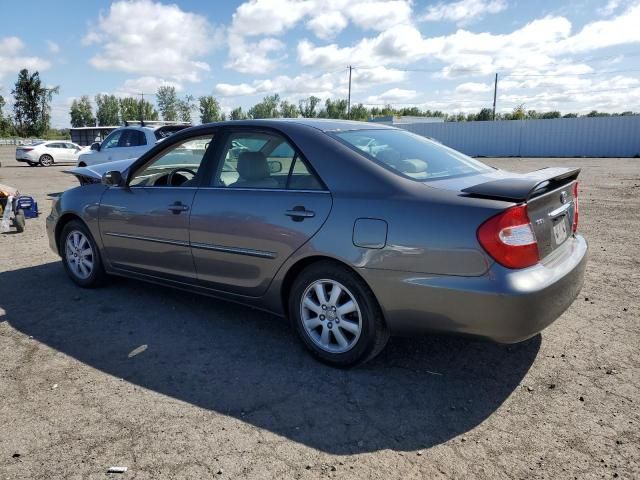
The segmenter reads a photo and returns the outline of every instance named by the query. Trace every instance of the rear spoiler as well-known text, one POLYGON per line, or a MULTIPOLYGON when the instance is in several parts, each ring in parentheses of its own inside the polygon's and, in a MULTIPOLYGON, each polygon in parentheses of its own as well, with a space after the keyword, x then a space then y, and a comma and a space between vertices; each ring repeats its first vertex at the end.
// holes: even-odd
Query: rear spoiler
POLYGON ((537 196, 574 181, 578 176, 580 172, 580 168, 553 167, 555 168, 545 168, 532 172, 508 178, 500 179, 478 184, 461 190, 470 196, 520 202, 526 201, 533 197, 537 196))

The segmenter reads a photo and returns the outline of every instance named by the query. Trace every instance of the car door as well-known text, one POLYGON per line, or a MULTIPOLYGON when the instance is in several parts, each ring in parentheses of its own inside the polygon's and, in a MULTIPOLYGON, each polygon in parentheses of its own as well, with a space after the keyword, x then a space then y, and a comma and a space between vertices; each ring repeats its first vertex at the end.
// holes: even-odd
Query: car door
POLYGON ((125 186, 108 188, 102 196, 99 209, 99 222, 105 257, 111 266, 118 269, 186 283, 195 283, 195 272, 189 244, 189 217, 196 189, 206 161, 206 155, 212 142, 213 133, 184 138, 168 143, 166 148, 141 165, 134 165, 125 186))
POLYGON ((100 163, 118 160, 117 156, 118 146, 123 133, 126 129, 118 129, 109 134, 101 144, 99 151, 94 151, 89 160, 93 163, 100 163))
POLYGON ((125 129, 119 140, 118 148, 113 151, 113 158, 118 160, 134 158, 137 158, 147 151, 147 140, 144 132, 137 129, 125 129))
POLYGON ((246 128, 231 130, 220 143, 215 156, 217 160, 210 185, 199 188, 193 204, 190 222, 190 240, 198 281, 205 287, 254 297, 263 295, 280 266, 318 231, 328 215, 332 204, 331 196, 295 147, 279 133, 246 128))

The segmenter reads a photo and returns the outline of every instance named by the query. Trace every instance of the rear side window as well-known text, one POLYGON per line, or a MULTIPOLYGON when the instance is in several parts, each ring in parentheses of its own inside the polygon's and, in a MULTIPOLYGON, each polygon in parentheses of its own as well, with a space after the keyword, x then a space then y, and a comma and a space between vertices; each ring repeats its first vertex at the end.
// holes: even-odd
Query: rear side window
POLYGON ((401 175, 415 180, 424 181, 488 172, 493 170, 484 164, 450 148, 421 136, 403 130, 381 129, 374 130, 357 130, 334 133, 338 138, 367 158, 377 162, 401 175))
POLYGON ((138 130, 124 130, 120 138, 118 145, 120 147, 134 147, 144 145, 146 145, 146 140, 145 136, 143 132, 138 130))
POLYGON ((287 140, 280 135, 260 132, 244 132, 230 134, 223 152, 223 159, 214 180, 214 185, 220 187, 239 188, 317 190, 322 190, 323 186, 305 162, 287 140))

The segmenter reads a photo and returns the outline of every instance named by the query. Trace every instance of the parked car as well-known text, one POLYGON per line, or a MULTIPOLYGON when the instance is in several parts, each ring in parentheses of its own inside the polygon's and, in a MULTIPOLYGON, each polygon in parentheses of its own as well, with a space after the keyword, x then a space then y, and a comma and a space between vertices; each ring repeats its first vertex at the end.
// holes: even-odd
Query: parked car
POLYGON ((110 133, 102 142, 97 142, 93 143, 88 151, 81 154, 77 160, 77 165, 81 167, 131 158, 137 158, 150 149, 158 142, 166 138, 176 132, 187 127, 187 125, 181 124, 154 124, 150 123, 145 125, 127 126, 119 128, 110 133))
POLYGON ((69 141, 40 141, 24 146, 18 146, 16 149, 16 161, 26 163, 32 166, 40 165, 46 167, 56 164, 76 164, 83 147, 69 141))
POLYGON ((51 248, 60 255, 69 277, 81 287, 96 287, 110 274, 140 279, 230 300, 289 317, 303 343, 316 357, 332 365, 350 366, 374 357, 384 346, 389 335, 438 331, 476 335, 502 342, 520 342, 538 333, 567 310, 582 287, 587 255, 587 242, 578 232, 578 168, 548 168, 522 175, 495 169, 429 139, 387 126, 345 121, 300 119, 241 121, 202 125, 179 132, 136 159, 72 170, 82 185, 63 193, 54 204, 46 224, 51 248))

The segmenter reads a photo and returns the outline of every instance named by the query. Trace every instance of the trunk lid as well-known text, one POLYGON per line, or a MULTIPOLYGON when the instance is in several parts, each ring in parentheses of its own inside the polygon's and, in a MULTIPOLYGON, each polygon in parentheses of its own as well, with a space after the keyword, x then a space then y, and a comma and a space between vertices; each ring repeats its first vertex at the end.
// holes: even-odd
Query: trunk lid
POLYGON ((562 245, 573 233, 572 229, 577 209, 577 201, 574 188, 581 169, 558 167, 560 168, 546 168, 525 174, 521 174, 498 170, 485 174, 427 182, 429 186, 457 191, 466 196, 493 199, 519 204, 526 203, 529 219, 535 234, 541 260, 562 245))

